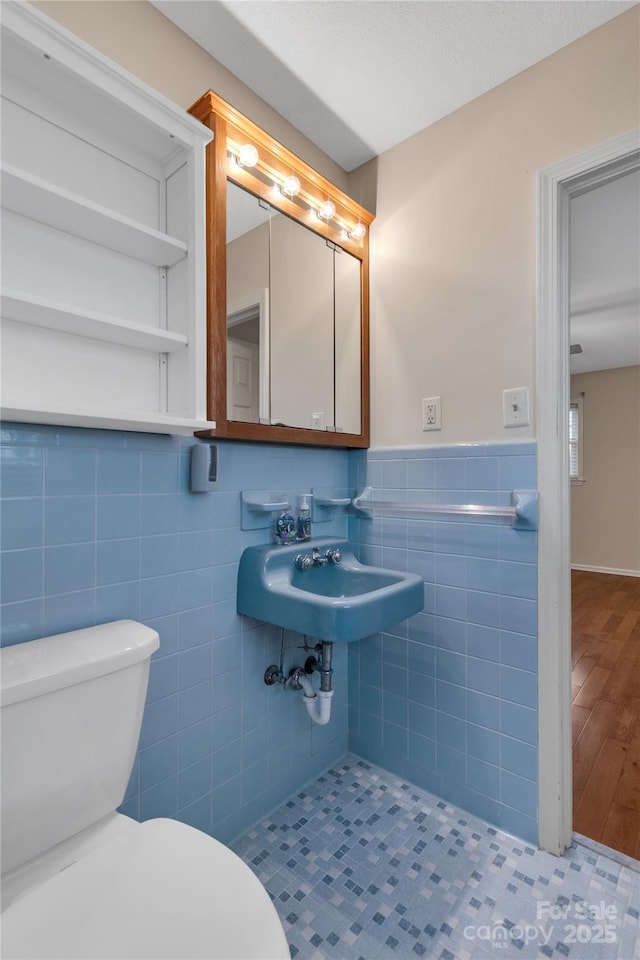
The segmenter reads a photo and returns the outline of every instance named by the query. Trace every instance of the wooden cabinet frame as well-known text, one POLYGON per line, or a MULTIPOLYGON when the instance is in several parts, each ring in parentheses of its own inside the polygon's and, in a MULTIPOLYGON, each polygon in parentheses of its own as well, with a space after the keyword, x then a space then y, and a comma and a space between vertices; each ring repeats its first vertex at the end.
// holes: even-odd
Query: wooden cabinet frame
POLYGON ((208 356, 208 419, 216 421, 216 429, 199 432, 199 436, 338 447, 369 447, 369 256, 368 235, 373 216, 268 134, 210 90, 190 108, 190 112, 213 132, 213 139, 206 149, 206 197, 208 356), (227 420, 227 327, 226 200, 228 179, 243 187, 356 257, 361 263, 360 397, 361 407, 361 430, 358 434, 227 420), (242 167, 230 160, 240 146, 248 142, 255 144, 260 156, 260 170, 242 167), (307 215, 310 207, 330 199, 336 206, 336 215, 329 224, 316 218, 311 227, 307 215), (274 180, 281 182, 289 175, 295 175, 301 183, 301 192, 295 200, 273 191, 274 180), (347 234, 358 222, 365 227, 364 237, 355 241, 347 234))

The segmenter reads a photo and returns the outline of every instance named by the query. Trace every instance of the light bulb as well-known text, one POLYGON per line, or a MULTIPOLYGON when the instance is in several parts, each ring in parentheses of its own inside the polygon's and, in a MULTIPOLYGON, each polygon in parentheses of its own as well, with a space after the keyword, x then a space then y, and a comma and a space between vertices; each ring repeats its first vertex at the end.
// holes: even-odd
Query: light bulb
POLYGON ((301 188, 301 184, 299 179, 295 175, 290 175, 285 179, 280 191, 286 196, 292 198, 299 194, 301 188))
POLYGON ((258 162, 259 156, 256 147, 251 144, 245 144, 240 149, 237 158, 238 164, 242 167, 249 168, 254 166, 258 162))
POLYGON ((320 207, 317 214, 319 218, 325 221, 329 221, 335 216, 336 210, 335 204, 331 201, 327 199, 320 207))
POLYGON ((358 222, 352 228, 348 234, 349 238, 355 241, 359 241, 365 236, 366 232, 366 227, 362 223, 358 222))

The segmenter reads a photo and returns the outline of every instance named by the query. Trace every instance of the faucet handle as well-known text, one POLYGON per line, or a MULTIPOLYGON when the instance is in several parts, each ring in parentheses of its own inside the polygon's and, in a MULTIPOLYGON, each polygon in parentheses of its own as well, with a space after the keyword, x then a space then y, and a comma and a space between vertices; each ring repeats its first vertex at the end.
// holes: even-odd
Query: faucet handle
POLYGON ((314 564, 314 560, 312 556, 308 554, 298 553, 295 558, 295 564, 296 568, 302 571, 305 571, 311 568, 314 564))
POLYGON ((341 562, 342 558, 342 554, 339 548, 334 549, 328 549, 325 554, 326 558, 329 563, 337 564, 341 562))

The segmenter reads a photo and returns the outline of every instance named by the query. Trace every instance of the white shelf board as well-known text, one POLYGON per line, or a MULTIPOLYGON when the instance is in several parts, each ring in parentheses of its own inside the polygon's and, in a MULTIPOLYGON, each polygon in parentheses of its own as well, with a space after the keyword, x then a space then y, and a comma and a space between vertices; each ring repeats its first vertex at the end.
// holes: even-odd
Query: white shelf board
POLYGON ((0 416, 3 421, 114 430, 184 435, 188 436, 197 431, 216 429, 216 422, 178 417, 153 411, 149 412, 87 408, 81 411, 66 409, 43 409, 18 402, 9 401, 0 407, 0 416))
POLYGON ((5 164, 2 169, 1 180, 1 191, 3 208, 155 266, 168 267, 187 257, 187 246, 182 241, 116 213, 17 168, 5 164))
POLYGON ((122 320, 118 318, 24 294, 17 291, 4 289, 1 300, 1 314, 3 318, 80 336, 152 352, 169 353, 187 348, 188 340, 184 335, 122 320))

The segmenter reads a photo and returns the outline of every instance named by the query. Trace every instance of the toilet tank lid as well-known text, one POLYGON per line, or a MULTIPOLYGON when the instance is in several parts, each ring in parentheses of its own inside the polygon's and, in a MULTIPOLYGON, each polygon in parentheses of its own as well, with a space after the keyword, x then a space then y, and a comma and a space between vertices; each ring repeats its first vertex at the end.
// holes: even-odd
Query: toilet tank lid
POLYGON ((103 675, 111 673, 147 659, 159 646, 159 637, 156 631, 136 621, 121 620, 1 648, 0 653, 2 707, 32 698, 103 675))

